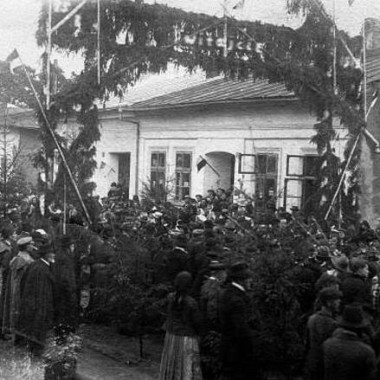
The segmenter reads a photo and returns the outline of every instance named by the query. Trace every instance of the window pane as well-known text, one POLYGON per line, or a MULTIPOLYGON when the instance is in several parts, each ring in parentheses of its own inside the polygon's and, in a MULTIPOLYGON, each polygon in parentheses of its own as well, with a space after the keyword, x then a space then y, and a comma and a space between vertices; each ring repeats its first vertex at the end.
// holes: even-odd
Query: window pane
POLYGON ((165 181, 165 173, 163 172, 157 172, 157 176, 158 182, 160 185, 164 185, 165 181))
POLYGON ((268 178, 270 179, 266 179, 265 184, 265 195, 271 197, 275 196, 276 188, 276 180, 274 179, 268 178))
POLYGON ((267 173, 277 173, 277 156, 275 155, 268 155, 267 158, 267 173))
POLYGON ((183 167, 186 168, 190 169, 191 167, 191 154, 184 154, 183 157, 183 167))
POLYGON ((305 162, 305 166, 304 175, 307 176, 316 176, 317 167, 318 161, 319 156, 308 156, 304 157, 305 162))
POLYGON ((289 180, 287 181, 286 190, 287 194, 285 195, 288 197, 302 197, 302 185, 303 181, 301 180, 289 180))
POLYGON ((165 153, 160 153, 159 156, 159 166, 161 167, 165 167, 165 153))
POLYGON ((190 191, 189 187, 183 187, 182 190, 182 197, 189 195, 190 195, 189 189, 190 191))
POLYGON ((189 187, 190 185, 190 173, 183 173, 183 183, 182 185, 186 187, 189 187))
POLYGON ((289 156, 288 157, 288 164, 287 175, 292 176, 302 176, 303 174, 303 157, 289 156))
POLYGON ((181 154, 177 154, 176 157, 176 167, 179 168, 183 167, 183 155, 181 154))
POLYGON ((176 186, 180 186, 181 184, 181 173, 177 172, 176 175, 176 186))
POLYGON ((256 171, 255 164, 255 156, 253 155, 244 155, 244 154, 240 156, 240 171, 243 173, 253 173, 256 171))
POLYGON ((258 155, 258 172, 261 174, 265 174, 267 171, 267 156, 265 155, 258 155))
POLYGON ((157 155, 156 153, 152 153, 151 158, 151 165, 152 167, 156 167, 158 166, 158 162, 157 155))

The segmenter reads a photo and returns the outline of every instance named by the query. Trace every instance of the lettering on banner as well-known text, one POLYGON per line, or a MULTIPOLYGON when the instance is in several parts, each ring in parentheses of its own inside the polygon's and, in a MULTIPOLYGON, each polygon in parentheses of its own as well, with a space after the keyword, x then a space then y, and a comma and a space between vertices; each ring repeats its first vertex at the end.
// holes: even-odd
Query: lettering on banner
MULTIPOLYGON (((185 35, 182 39, 184 44, 188 45, 211 48, 225 48, 225 39, 223 38, 213 36, 209 35, 207 36, 185 35)), ((252 51, 256 49, 256 45, 253 41, 247 40, 249 41, 245 41, 229 38, 228 37, 227 43, 227 47, 228 51, 232 51, 236 50, 241 51, 252 51)))

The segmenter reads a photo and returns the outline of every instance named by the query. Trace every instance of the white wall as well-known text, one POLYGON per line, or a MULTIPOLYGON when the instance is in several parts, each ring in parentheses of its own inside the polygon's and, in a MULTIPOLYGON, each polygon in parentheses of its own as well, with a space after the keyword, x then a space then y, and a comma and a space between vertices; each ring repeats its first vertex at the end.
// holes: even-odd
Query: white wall
POLYGON ((137 125, 133 123, 128 122, 118 119, 106 119, 101 121, 101 139, 96 145, 96 154, 97 168, 94 174, 93 179, 97 185, 95 193, 101 196, 105 196, 108 192, 111 182, 118 182, 118 162, 117 153, 130 153, 130 183, 129 194, 135 194, 136 178, 136 147, 137 125))
MULTIPOLYGON (((277 153, 279 157, 278 188, 280 197, 278 201, 279 206, 283 203, 283 188, 286 175, 287 155, 295 155, 316 154, 315 146, 309 143, 315 132, 313 126, 316 122, 315 117, 309 114, 307 109, 301 107, 299 103, 287 101, 278 102, 250 103, 236 105, 220 105, 189 108, 136 112, 134 117, 140 121, 139 169, 138 178, 136 178, 136 124, 116 119, 102 121, 102 137, 97 147, 98 168, 95 177, 98 184, 97 193, 102 195, 106 193, 111 182, 117 180, 117 163, 113 162, 110 153, 131 152, 131 176, 130 197, 135 193, 135 179, 140 192, 143 184, 150 177, 151 152, 156 151, 166 152, 166 179, 175 178, 175 158, 177 152, 187 152, 192 154, 192 174, 191 195, 205 194, 208 189, 213 187, 209 169, 206 167, 198 172, 196 163, 210 152, 226 152, 235 156, 235 186, 244 188, 247 192, 253 194, 254 190, 254 176, 250 174, 242 174, 238 172, 239 163, 238 154, 277 153)), ((345 131, 341 130, 340 135, 341 139, 337 144, 337 153, 343 154, 345 131)), ((216 163, 221 172, 227 163, 216 163)))

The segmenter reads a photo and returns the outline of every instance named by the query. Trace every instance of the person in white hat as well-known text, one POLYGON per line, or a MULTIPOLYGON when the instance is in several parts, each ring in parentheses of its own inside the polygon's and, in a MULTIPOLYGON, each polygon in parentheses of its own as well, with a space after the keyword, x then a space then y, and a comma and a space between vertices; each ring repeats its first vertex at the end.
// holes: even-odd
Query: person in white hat
POLYGON ((32 253, 34 249, 34 245, 32 237, 27 233, 23 231, 18 238, 17 243, 19 250, 18 254, 10 261, 10 271, 6 288, 2 328, 2 332, 4 335, 11 334, 10 337, 15 338, 15 329, 17 328, 19 316, 21 292, 20 290, 21 282, 29 266, 34 260, 32 256, 32 253))

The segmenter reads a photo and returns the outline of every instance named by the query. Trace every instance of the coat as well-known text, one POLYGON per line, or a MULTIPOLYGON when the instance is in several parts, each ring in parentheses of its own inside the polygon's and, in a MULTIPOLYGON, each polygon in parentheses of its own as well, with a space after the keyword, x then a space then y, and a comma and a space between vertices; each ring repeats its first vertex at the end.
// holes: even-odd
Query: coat
POLYGON ((76 259, 75 254, 68 249, 61 248, 56 254, 55 264, 52 266, 55 280, 55 319, 58 324, 63 324, 73 329, 77 327, 79 319, 79 307, 77 287, 76 266, 76 259))
POLYGON ((39 259, 30 265, 21 286, 21 308, 20 313, 19 328, 16 333, 37 344, 44 346, 45 341, 49 332, 54 328, 54 278, 50 266, 41 259, 39 259))
POLYGON ((320 311, 309 317, 306 330, 307 348, 306 369, 311 379, 317 379, 324 380, 323 359, 323 344, 332 334, 337 327, 337 323, 330 313, 320 311))
POLYGON ((342 300, 345 305, 353 303, 359 303, 363 306, 371 307, 371 287, 368 281, 364 278, 355 274, 348 273, 344 279, 341 284, 341 290, 343 294, 343 298, 342 300))
POLYGON ((4 300, 3 325, 3 333, 14 333, 18 325, 21 301, 21 282, 29 266, 34 260, 29 254, 28 252, 19 252, 11 261, 9 266, 10 270, 7 280, 6 293, 5 291, 4 300))
POLYGON ((248 323, 249 315, 249 298, 244 291, 240 290, 232 284, 228 284, 222 294, 220 300, 220 313, 219 311, 221 326, 221 357, 223 377, 227 380, 245 380, 254 378, 255 370, 253 363, 253 333, 248 323))
POLYGON ((372 347, 360 340, 357 334, 351 331, 339 328, 334 332, 333 336, 323 343, 324 358, 325 380, 372 380, 376 379, 376 356, 372 347))

